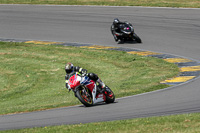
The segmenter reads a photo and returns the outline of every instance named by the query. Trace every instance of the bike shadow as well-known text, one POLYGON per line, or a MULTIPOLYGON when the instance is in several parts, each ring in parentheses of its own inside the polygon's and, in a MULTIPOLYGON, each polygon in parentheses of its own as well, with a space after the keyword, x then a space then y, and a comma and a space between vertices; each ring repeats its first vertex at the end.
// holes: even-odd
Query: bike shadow
POLYGON ((118 44, 141 44, 143 42, 139 43, 135 41, 119 41, 118 44))
POLYGON ((85 105, 81 105, 78 107, 90 108, 100 106, 112 105, 118 103, 116 100, 115 102, 111 103, 104 103, 106 102, 97 103, 89 107, 83 106, 85 105))

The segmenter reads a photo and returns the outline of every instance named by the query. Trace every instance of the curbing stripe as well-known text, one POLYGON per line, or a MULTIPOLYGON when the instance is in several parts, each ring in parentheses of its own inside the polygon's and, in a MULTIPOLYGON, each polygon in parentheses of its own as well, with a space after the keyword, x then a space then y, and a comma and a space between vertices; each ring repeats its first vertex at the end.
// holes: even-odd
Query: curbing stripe
POLYGON ((97 45, 94 45, 90 46, 81 46, 81 48, 85 48, 94 49, 109 49, 116 48, 116 47, 102 46, 97 45))
POLYGON ((178 63, 189 62, 193 62, 193 61, 188 59, 182 58, 166 58, 168 59, 163 59, 166 61, 172 63, 178 63))
POLYGON ((180 83, 185 82, 194 78, 196 77, 194 76, 179 76, 181 77, 177 77, 170 79, 168 79, 160 83, 177 83, 178 81, 178 83, 182 82, 180 83))
POLYGON ((162 59, 172 58, 176 58, 177 56, 166 54, 162 54, 160 55, 151 55, 149 56, 154 57, 162 59))
POLYGON ((196 71, 200 71, 200 66, 191 66, 189 67, 184 67, 180 68, 180 71, 183 72, 187 72, 196 71))
POLYGON ((27 43, 40 44, 46 45, 57 44, 61 44, 61 42, 57 42, 43 41, 39 41, 36 40, 32 41, 27 41, 23 43, 27 43))
POLYGON ((186 67, 189 66, 187 67, 192 66, 198 66, 200 64, 196 62, 185 62, 183 63, 175 63, 179 66, 177 67, 186 67))
POLYGON ((119 47, 113 47, 96 45, 88 44, 73 43, 57 42, 46 41, 28 40, 9 39, 4 39, 0 38, 0 41, 7 42, 23 42, 28 44, 29 43, 39 44, 48 45, 56 45, 71 46, 83 48, 94 49, 106 49, 111 50, 124 51, 130 54, 135 54, 144 56, 148 56, 162 59, 168 62, 176 64, 179 68, 180 72, 179 76, 178 76, 174 78, 168 79, 164 81, 160 82, 160 83, 164 84, 173 85, 183 84, 182 83, 190 81, 200 76, 200 62, 195 61, 190 59, 182 58, 174 55, 158 53, 149 51, 144 51, 136 49, 119 47))
POLYGON ((135 51, 140 51, 142 50, 134 49, 126 48, 120 47, 116 47, 118 48, 114 48, 111 50, 122 51, 128 52, 135 51))
POLYGON ((190 71, 188 72, 181 72, 179 76, 194 76, 198 77, 200 75, 200 71, 190 71))
POLYGON ((135 54, 143 56, 152 55, 160 55, 162 53, 157 53, 149 51, 129 51, 131 52, 126 52, 130 54, 135 54))

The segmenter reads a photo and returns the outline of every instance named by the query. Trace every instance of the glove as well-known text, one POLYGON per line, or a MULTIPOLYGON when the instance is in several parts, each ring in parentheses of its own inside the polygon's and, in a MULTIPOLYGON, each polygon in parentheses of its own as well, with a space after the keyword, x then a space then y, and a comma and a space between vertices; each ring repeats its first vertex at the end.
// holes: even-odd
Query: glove
POLYGON ((66 80, 66 87, 70 92, 71 88, 68 83, 68 80, 66 80))
POLYGON ((85 76, 87 74, 87 70, 86 69, 82 69, 82 74, 85 76))
POLYGON ((87 70, 85 69, 80 68, 79 71, 84 77, 87 73, 87 70))
POLYGON ((68 90, 71 91, 71 88, 68 84, 68 90))

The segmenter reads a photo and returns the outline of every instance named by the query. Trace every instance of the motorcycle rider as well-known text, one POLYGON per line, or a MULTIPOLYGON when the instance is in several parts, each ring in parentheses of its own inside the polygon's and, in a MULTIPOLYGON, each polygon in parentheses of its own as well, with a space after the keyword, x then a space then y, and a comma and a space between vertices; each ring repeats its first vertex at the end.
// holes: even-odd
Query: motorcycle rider
MULTIPOLYGON (((113 35, 116 42, 119 40, 119 36, 123 35, 122 34, 120 30, 120 24, 125 24, 128 22, 122 22, 118 20, 120 19, 116 18, 115 18, 111 27, 111 31, 113 35)), ((132 26, 129 22, 128 24, 132 26)))
POLYGON ((115 18, 111 27, 111 31, 113 35, 116 42, 120 39, 117 37, 121 35, 120 30, 120 29, 119 25, 123 23, 124 22, 120 22, 118 18, 115 18))
POLYGON ((68 81, 71 76, 75 73, 78 72, 78 74, 83 75, 81 76, 85 76, 87 75, 90 79, 94 81, 101 86, 101 90, 104 90, 105 86, 105 85, 99 78, 96 74, 92 73, 87 73, 87 70, 82 68, 78 66, 73 66, 73 64, 69 62, 65 65, 66 77, 65 75, 66 88, 69 90, 71 90, 71 88, 69 88, 68 83, 70 81, 68 81))

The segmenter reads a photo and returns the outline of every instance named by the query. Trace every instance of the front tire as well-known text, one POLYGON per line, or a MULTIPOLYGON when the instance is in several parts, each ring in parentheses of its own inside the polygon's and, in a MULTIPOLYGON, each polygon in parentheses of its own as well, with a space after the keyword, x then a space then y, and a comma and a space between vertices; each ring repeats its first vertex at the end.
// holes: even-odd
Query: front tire
POLYGON ((106 87, 104 92, 105 98, 106 96, 106 101, 104 102, 109 103, 113 103, 115 100, 115 96, 112 90, 107 86, 106 87))
POLYGON ((76 92, 76 95, 80 102, 86 106, 87 107, 89 107, 93 105, 93 102, 91 94, 90 94, 88 89, 83 87, 79 88, 78 89, 76 92))
POLYGON ((142 42, 139 36, 136 36, 138 35, 134 33, 133 36, 134 40, 138 43, 142 43, 142 42))

